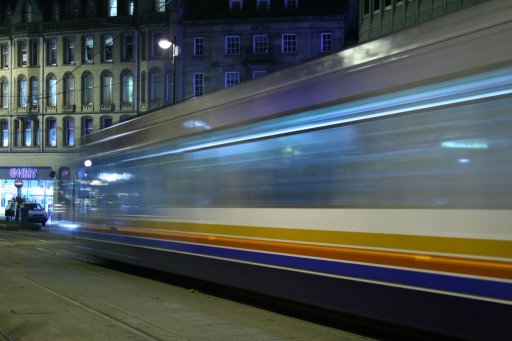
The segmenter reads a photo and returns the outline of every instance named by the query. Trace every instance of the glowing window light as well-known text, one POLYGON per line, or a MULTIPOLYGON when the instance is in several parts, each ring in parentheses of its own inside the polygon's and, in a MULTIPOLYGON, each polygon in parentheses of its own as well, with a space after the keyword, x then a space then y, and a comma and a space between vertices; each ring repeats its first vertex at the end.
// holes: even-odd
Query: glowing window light
POLYGON ((101 173, 98 175, 98 179, 103 181, 110 182, 114 182, 124 180, 130 180, 132 177, 132 175, 127 173, 121 173, 123 174, 115 173, 101 173))

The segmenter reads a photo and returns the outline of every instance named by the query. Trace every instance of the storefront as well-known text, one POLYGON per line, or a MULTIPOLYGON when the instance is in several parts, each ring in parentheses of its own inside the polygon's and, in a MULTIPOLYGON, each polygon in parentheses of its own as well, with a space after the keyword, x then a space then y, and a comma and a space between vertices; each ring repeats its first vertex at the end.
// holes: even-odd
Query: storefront
POLYGON ((21 196, 27 201, 40 203, 49 213, 53 207, 54 181, 55 173, 51 167, 21 167, 13 166, 11 167, 0 167, 0 214, 3 214, 6 205, 18 195, 18 189, 15 185, 15 180, 20 180, 22 185, 19 189, 21 196))

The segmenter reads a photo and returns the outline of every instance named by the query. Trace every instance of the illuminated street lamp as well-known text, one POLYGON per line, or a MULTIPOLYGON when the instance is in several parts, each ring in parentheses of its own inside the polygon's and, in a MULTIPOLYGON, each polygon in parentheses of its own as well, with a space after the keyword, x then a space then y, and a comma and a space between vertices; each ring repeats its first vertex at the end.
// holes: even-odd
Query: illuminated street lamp
POLYGON ((169 56, 171 60, 173 69, 172 94, 172 104, 176 103, 176 62, 175 64, 176 57, 179 53, 179 48, 176 42, 176 36, 173 36, 172 40, 167 36, 162 36, 158 43, 161 48, 169 51, 169 56))

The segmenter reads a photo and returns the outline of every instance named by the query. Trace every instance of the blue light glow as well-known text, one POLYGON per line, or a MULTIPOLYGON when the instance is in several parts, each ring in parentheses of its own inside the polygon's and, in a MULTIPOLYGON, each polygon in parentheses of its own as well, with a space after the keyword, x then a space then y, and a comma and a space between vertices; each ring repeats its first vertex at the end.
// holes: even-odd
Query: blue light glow
MULTIPOLYGON (((339 125, 435 108, 512 94, 512 69, 506 69, 473 76, 376 97, 313 110, 294 115, 258 123, 253 127, 248 127, 241 132, 237 132, 230 137, 211 139, 207 141, 195 139, 196 143, 186 146, 177 146, 161 152, 137 156, 123 161, 131 161, 187 152, 226 145, 306 131, 326 128, 339 125)), ((487 148, 487 146, 474 144, 472 148, 487 148)), ((455 148, 456 143, 452 144, 444 145, 444 147, 455 148)), ((459 149, 463 147, 459 143, 459 149)))

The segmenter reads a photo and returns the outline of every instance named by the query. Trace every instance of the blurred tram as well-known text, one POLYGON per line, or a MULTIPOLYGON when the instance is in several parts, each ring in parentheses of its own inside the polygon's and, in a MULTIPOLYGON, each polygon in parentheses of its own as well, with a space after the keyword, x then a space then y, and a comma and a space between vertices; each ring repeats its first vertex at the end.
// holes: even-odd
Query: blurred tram
POLYGON ((101 131, 87 137, 82 158, 92 160, 75 189, 81 198, 73 213, 75 238, 84 244, 84 252, 111 259, 175 273, 333 311, 467 339, 506 339, 512 337, 512 112, 512 7, 509 0, 493 0, 360 46, 299 65, 238 86, 178 104, 101 131))

